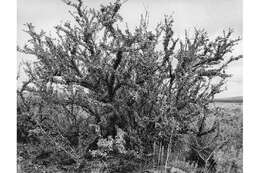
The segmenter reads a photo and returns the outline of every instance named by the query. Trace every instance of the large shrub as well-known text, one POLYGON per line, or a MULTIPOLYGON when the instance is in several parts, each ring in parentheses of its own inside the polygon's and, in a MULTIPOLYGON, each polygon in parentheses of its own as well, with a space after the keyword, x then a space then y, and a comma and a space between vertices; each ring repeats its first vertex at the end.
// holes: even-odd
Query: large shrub
MULTIPOLYGON (((232 30, 225 31, 219 36, 211 40, 205 30, 195 30, 191 37, 187 32, 184 39, 174 37, 172 16, 168 16, 153 30, 148 30, 148 15, 141 16, 140 24, 133 31, 127 27, 119 27, 123 20, 119 13, 122 3, 118 1, 102 6, 98 10, 86 8, 81 0, 76 2, 66 1, 64 2, 75 9, 71 14, 75 20, 55 27, 57 36, 53 37, 47 35, 44 31, 36 32, 33 24, 27 24, 27 32, 31 38, 23 48, 19 48, 20 52, 36 56, 36 60, 32 64, 26 63, 25 71, 29 79, 18 93, 26 107, 25 111, 30 112, 36 124, 34 128, 40 130, 37 134, 43 137, 53 145, 55 150, 61 150, 71 157, 78 166, 86 159, 93 159, 93 151, 98 151, 105 155, 117 152, 108 152, 106 147, 100 147, 102 141, 110 140, 115 143, 118 129, 125 133, 123 141, 123 146, 119 145, 108 150, 124 150, 124 154, 132 155, 136 158, 142 158, 153 151, 154 142, 174 149, 174 142, 170 142, 170 137, 183 136, 188 136, 188 140, 180 138, 201 157, 196 147, 207 147, 206 145, 212 145, 218 135, 218 121, 207 127, 206 121, 212 112, 208 106, 216 94, 220 92, 226 80, 229 76, 225 71, 226 67, 232 62, 241 58, 241 56, 234 57, 229 54, 240 39, 232 39, 232 30), (26 101, 28 94, 39 101, 34 107, 26 101), (194 146, 194 139, 201 141, 200 146, 194 146)), ((222 143, 214 143, 215 147, 222 143)), ((208 147, 211 152, 214 147, 208 147)), ((201 159, 204 165, 205 160, 201 159)))

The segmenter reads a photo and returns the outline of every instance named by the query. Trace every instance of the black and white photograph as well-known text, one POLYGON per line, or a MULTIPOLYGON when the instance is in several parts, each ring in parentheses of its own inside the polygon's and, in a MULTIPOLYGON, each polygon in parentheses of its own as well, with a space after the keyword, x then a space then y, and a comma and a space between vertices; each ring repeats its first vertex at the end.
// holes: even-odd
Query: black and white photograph
POLYGON ((243 0, 237 0, 40 0, 17 0, 17 12, 16 75, 16 123, 16 167, 17 173, 243 173, 243 39, 243 0))

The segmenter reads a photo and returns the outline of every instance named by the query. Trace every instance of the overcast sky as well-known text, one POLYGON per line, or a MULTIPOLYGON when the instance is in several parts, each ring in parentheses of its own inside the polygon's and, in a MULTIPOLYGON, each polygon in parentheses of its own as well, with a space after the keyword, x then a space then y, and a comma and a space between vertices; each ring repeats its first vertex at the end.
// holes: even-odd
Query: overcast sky
MULTIPOLYGON (((165 14, 173 14, 175 21, 174 29, 176 36, 183 36, 185 29, 191 32, 194 27, 207 29, 205 30, 213 37, 222 33, 223 29, 233 28, 235 32, 234 36, 242 36, 242 0, 128 0, 121 9, 120 13, 123 17, 125 22, 127 22, 130 28, 132 28, 139 24, 140 15, 144 13, 146 9, 149 13, 150 22, 149 23, 151 27, 152 27, 162 20, 165 14)), ((17 42, 19 46, 23 45, 29 37, 22 31, 24 28, 24 24, 31 21, 36 28, 52 32, 54 26, 63 22, 70 18, 67 12, 68 12, 69 8, 65 6, 61 0, 18 0, 18 35, 17 42)), ((232 64, 227 71, 233 75, 227 84, 227 90, 217 96, 222 97, 242 96, 242 60, 239 61, 232 64)), ((101 3, 106 4, 108 0, 82 0, 86 2, 87 6, 93 8, 98 8, 101 3)), ((242 41, 241 44, 236 47, 234 51, 234 55, 242 54, 242 41)), ((25 56, 18 54, 18 63, 21 58, 25 56)))

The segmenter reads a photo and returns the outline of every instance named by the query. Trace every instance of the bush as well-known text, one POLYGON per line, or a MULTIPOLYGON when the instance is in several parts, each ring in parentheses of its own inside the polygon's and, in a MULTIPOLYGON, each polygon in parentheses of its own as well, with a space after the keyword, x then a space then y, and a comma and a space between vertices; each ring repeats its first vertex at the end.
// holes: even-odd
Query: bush
MULTIPOLYGON (((175 38, 173 30, 173 17, 167 16, 152 32, 148 28, 148 15, 142 16, 139 27, 138 25, 133 32, 126 28, 115 27, 123 21, 119 13, 122 3, 118 0, 105 6, 101 6, 99 10, 85 8, 81 0, 76 3, 66 0, 65 3, 76 10, 71 14, 75 20, 55 27, 58 38, 48 37, 44 31, 36 32, 33 24, 27 24, 27 32, 31 38, 23 48, 17 48, 20 52, 36 56, 37 60, 31 64, 27 63, 25 69, 27 75, 29 79, 18 91, 23 107, 20 111, 28 114, 35 124, 21 125, 22 120, 18 122, 19 137, 28 136, 29 131, 41 141, 39 145, 52 153, 62 152, 73 161, 71 165, 76 170, 81 167, 87 161, 95 160, 98 155, 102 160, 111 157, 117 158, 117 164, 123 167, 118 167, 117 171, 125 171, 132 166, 124 166, 127 161, 121 160, 120 155, 127 155, 131 152, 137 160, 154 151, 153 144, 157 143, 172 150, 179 150, 184 144, 195 152, 197 156, 203 160, 201 167, 207 167, 208 159, 214 159, 210 153, 222 142, 217 141, 219 124, 217 119, 212 126, 206 123, 215 112, 208 107, 216 94, 222 91, 222 87, 229 76, 224 69, 232 62, 242 58, 242 56, 233 57, 229 55, 235 45, 239 42, 240 38, 232 39, 232 30, 224 31, 222 35, 211 40, 205 31, 195 29, 195 33, 191 37, 187 32, 184 39, 175 38), (118 134, 118 128, 124 133, 124 137, 118 134), (179 148, 173 147, 175 143, 181 144, 179 148), (200 147, 206 148, 202 153, 200 147), (169 142, 174 138, 174 142, 169 142)), ((190 154, 187 158, 192 158, 190 154)))

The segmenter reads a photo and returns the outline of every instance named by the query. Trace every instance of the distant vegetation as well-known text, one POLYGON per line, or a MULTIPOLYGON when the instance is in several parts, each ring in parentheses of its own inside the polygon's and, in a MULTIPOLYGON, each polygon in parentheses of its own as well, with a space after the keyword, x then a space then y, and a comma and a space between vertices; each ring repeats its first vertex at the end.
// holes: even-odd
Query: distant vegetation
POLYGON ((214 99, 214 102, 218 102, 229 103, 243 103, 243 97, 241 96, 237 96, 239 97, 234 97, 222 98, 218 98, 214 99))

